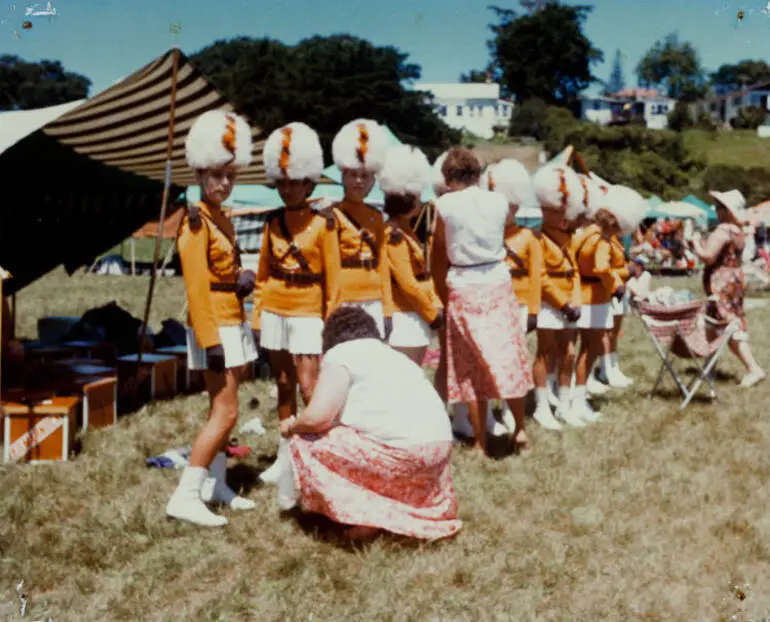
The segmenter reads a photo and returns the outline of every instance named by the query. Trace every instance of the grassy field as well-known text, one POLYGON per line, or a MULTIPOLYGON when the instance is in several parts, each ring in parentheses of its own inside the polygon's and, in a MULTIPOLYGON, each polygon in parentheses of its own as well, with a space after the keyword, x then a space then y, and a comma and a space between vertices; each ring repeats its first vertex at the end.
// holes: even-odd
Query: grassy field
MULTIPOLYGON (((146 469, 145 458, 190 443, 206 413, 206 398, 196 396, 153 405, 121 420, 117 427, 84 435, 82 453, 69 463, 0 467, 0 620, 17 620, 19 611, 15 587, 21 579, 30 600, 26 619, 65 621, 124 620, 330 621, 349 620, 757 620, 770 614, 770 506, 768 438, 770 427, 763 404, 770 398, 770 382, 748 391, 737 388, 740 367, 729 357, 720 365, 720 403, 699 402, 680 412, 676 396, 646 399, 659 363, 637 320, 630 320, 621 346, 624 368, 638 383, 624 394, 613 394, 601 404, 605 420, 588 428, 555 434, 530 426, 533 453, 525 457, 483 461, 461 446, 454 452, 455 479, 464 529, 455 540, 429 545, 411 545, 385 537, 356 552, 279 512, 272 489, 258 484, 256 476, 273 457, 277 435, 273 405, 266 382, 251 383, 241 389, 242 421, 259 414, 268 428, 267 436, 238 438, 255 449, 249 458, 230 469, 231 482, 260 504, 254 512, 234 515, 224 531, 208 531, 164 519, 164 506, 177 481, 178 471, 146 469), (739 584, 747 598, 739 600, 730 586, 739 584), (256 396, 260 405, 251 411, 248 404, 256 396)), ((36 318, 46 314, 74 314, 113 299, 141 317, 147 278, 79 276, 67 278, 57 271, 18 294, 19 334, 34 337, 36 318)), ((162 279, 156 295, 152 324, 179 314, 184 296, 179 279, 162 279)), ((754 348, 762 364, 769 366, 770 334, 760 329, 770 310, 750 310, 754 348)), ((697 288, 696 282, 678 281, 675 286, 697 288)))
POLYGON ((760 166, 770 158, 770 139, 758 137, 756 130, 739 130, 728 132, 708 132, 700 130, 688 130, 684 135, 686 146, 697 153, 705 154, 709 165, 720 164, 747 167, 760 166))

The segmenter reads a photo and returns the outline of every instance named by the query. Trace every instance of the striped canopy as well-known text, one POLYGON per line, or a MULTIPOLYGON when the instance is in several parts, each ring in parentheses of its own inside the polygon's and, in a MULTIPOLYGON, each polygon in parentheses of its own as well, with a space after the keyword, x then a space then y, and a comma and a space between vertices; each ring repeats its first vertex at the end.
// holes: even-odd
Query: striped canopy
MULTIPOLYGON (((233 110, 232 106, 204 77, 179 49, 172 49, 112 87, 89 99, 43 128, 43 132, 79 153, 102 163, 161 182, 165 179, 165 171, 174 55, 178 54, 178 65, 173 146, 172 185, 185 187, 196 183, 194 172, 188 168, 185 158, 185 139, 194 120, 202 113, 212 109, 233 110)), ((259 139, 262 133, 259 128, 253 128, 253 162, 238 175, 238 184, 266 184, 262 155, 264 140, 259 139)))

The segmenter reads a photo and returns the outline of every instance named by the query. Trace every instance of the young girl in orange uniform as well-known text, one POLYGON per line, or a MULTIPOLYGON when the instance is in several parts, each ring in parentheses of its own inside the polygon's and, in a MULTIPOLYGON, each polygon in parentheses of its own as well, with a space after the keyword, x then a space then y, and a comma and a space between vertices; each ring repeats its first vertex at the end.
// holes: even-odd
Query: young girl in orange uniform
MULTIPOLYGON (((263 154, 267 176, 277 187, 285 206, 274 213, 266 223, 256 282, 252 328, 259 337, 261 347, 269 352, 271 369, 277 384, 279 421, 283 421, 297 414, 296 392, 298 383, 304 404, 309 403, 318 376, 324 318, 337 306, 340 290, 340 260, 336 226, 333 216, 319 213, 309 206, 308 201, 323 171, 323 153, 317 133, 304 123, 291 123, 273 132, 266 141, 263 154)), ((288 445, 286 439, 280 438, 276 463, 260 476, 263 481, 275 484, 288 458, 288 445)))
POLYGON ((193 124, 186 140, 187 164, 196 171, 202 199, 197 205, 191 206, 181 223, 177 243, 188 301, 189 325, 187 332, 188 365, 191 370, 205 370, 205 380, 211 403, 209 418, 193 444, 189 464, 182 473, 179 484, 166 507, 166 515, 204 526, 224 526, 228 520, 213 513, 205 506, 204 501, 223 502, 232 509, 247 510, 255 508, 255 503, 236 495, 225 483, 226 456, 223 451, 238 415, 237 389, 243 366, 256 359, 256 348, 245 315, 243 299, 254 290, 255 274, 241 269, 239 253, 232 224, 221 208, 231 193, 238 169, 247 166, 251 160, 251 131, 245 120, 234 114, 216 110, 202 114, 193 124))
POLYGON ((390 345, 403 353, 417 364, 422 365, 427 347, 430 343, 434 331, 443 324, 443 307, 435 291, 425 256, 424 249, 411 224, 412 219, 422 207, 420 200, 421 194, 430 184, 432 171, 428 160, 419 149, 405 145, 389 149, 380 176, 380 185, 385 196, 384 207, 389 219, 386 224, 387 246, 387 257, 391 271, 394 308, 393 315, 393 330, 389 339, 390 345))
POLYGON ((536 405, 535 417, 540 422, 549 422, 548 429, 561 429, 560 425, 554 425, 553 416, 548 398, 548 369, 558 370, 559 400, 557 415, 564 422, 575 427, 582 427, 586 424, 571 412, 571 384, 575 358, 576 322, 580 316, 580 283, 572 247, 573 232, 567 228, 567 222, 576 220, 584 210, 582 188, 576 173, 570 168, 563 166, 545 166, 536 173, 533 180, 536 195, 543 211, 543 222, 541 227, 544 269, 545 277, 542 284, 542 300, 537 329, 537 352, 533 372, 536 388, 536 405))
POLYGON ((330 209, 337 221, 342 271, 340 289, 340 303, 352 303, 366 310, 375 320, 384 338, 388 338, 392 329, 393 305, 389 265, 385 255, 385 222, 383 214, 375 208, 365 203, 365 199, 373 188, 377 174, 383 165, 388 147, 388 136, 380 125, 371 120, 359 119, 346 124, 333 139, 332 150, 334 162, 342 172, 342 181, 344 188, 344 199, 330 209))

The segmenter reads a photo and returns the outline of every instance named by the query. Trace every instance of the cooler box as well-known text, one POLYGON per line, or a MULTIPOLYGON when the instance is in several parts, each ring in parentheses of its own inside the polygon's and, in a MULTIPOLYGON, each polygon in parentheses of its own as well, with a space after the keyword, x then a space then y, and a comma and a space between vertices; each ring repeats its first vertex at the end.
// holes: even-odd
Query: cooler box
POLYGON ((77 415, 80 399, 76 397, 61 397, 57 396, 37 403, 27 404, 12 402, 2 402, 3 418, 3 463, 67 461, 73 446, 77 425, 77 415))

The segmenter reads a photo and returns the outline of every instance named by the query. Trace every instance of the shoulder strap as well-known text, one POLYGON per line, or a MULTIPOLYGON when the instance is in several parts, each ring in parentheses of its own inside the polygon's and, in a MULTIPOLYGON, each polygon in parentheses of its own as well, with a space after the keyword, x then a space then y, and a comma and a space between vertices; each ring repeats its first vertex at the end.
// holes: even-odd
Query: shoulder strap
POLYGON ((310 268, 309 264, 299 248, 296 244, 287 226, 285 211, 281 208, 274 217, 277 219, 281 234, 288 243, 289 247, 289 252, 296 260, 300 266, 301 270, 305 272, 309 272, 310 268))
POLYGON ((575 253, 576 260, 579 259, 580 254, 583 248, 588 241, 593 238, 597 236, 602 236, 601 232, 594 232, 584 238, 575 253))
MULTIPOLYGON (((338 214, 348 220, 357 231, 362 241, 368 245, 374 257, 378 256, 376 245, 376 241, 371 233, 367 230, 361 227, 354 217, 340 208, 340 204, 337 204, 333 207, 336 208, 338 214)), ((367 206, 373 209, 371 206, 367 206)))
POLYGON ((506 243, 503 244, 505 248, 507 257, 514 261, 520 269, 526 269, 526 264, 516 252, 506 243))
POLYGON ((337 220, 334 212, 332 207, 327 207, 317 210, 317 214, 323 217, 326 221, 326 227, 328 231, 334 230, 337 225, 337 220))

